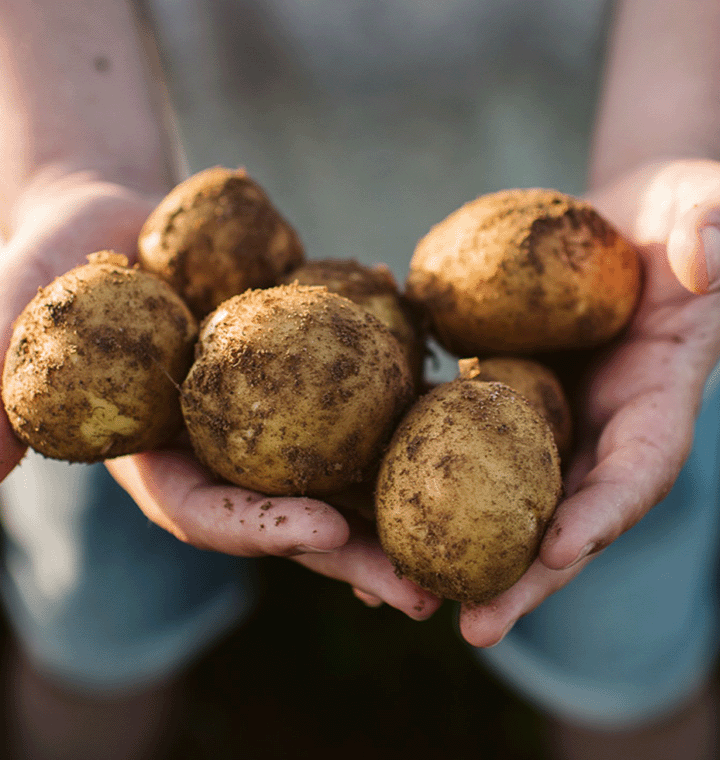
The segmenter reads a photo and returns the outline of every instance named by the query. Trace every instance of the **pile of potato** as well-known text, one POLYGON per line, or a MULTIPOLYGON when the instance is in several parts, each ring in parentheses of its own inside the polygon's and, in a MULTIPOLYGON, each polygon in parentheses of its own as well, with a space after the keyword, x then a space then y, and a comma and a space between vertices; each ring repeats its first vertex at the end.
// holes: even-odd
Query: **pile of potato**
POLYGON ((356 493, 374 495, 374 515, 381 544, 398 573, 445 598, 483 603, 515 583, 535 558, 544 530, 562 494, 561 458, 572 452, 572 413, 559 379, 542 360, 544 352, 597 346, 613 338, 625 327, 637 304, 642 276, 636 251, 585 202, 550 190, 512 190, 479 197, 433 228, 417 245, 403 294, 386 266, 367 267, 353 260, 307 261, 297 234, 246 172, 214 167, 179 184, 150 215, 139 236, 137 265, 106 250, 42 288, 16 321, 2 377, 2 401, 18 438, 47 457, 90 463, 165 445, 185 426, 197 458, 217 477, 268 494, 312 494, 344 507, 356 493), (427 389, 423 376, 428 334, 460 360, 457 379, 427 389))

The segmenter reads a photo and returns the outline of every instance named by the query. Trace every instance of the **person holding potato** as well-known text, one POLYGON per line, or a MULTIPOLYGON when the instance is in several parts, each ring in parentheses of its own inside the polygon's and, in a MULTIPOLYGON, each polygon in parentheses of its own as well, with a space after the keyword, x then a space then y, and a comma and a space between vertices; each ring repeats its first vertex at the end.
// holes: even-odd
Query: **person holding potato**
MULTIPOLYGON (((566 478, 566 493, 535 563, 517 584, 488 604, 461 608, 460 632, 486 662, 550 716, 554 756, 582 760, 609 757, 711 758, 717 755, 712 669, 718 646, 713 574, 717 555, 717 395, 712 372, 720 357, 719 265, 720 259, 720 101, 716 74, 720 53, 720 8, 709 0, 680 4, 665 0, 627 0, 618 4, 592 153, 588 198, 641 252, 645 279, 642 301, 623 340, 597 356, 585 390, 577 447, 566 478)), ((3 415, 0 419, 0 478, 14 471, 3 494, 6 547, 2 592, 17 644, 9 667, 10 749, 16 758, 159 758, 165 747, 185 665, 230 626, 238 625, 253 605, 252 556, 287 556, 314 571, 348 583, 366 604, 388 603, 416 620, 430 617, 441 601, 397 576, 376 541, 352 532, 343 515, 316 498, 272 497, 288 518, 281 524, 253 531, 251 518, 268 497, 216 482, 182 446, 113 459, 103 467, 78 470, 30 459, 17 467, 25 452, 3 415)), ((0 7, 0 113, 4 139, 0 147, 0 221, 6 240, 0 259, 0 320, 3 356, 17 315, 41 286, 98 250, 110 249, 134 259, 139 229, 177 179, 152 74, 130 5, 106 0, 60 4, 45 0, 11 0, 0 7)), ((328 76, 311 94, 322 107, 347 85, 336 66, 344 51, 359 91, 386 71, 340 24, 337 48, 302 47, 309 65, 287 81, 272 76, 250 92, 258 103, 299 91, 323 68, 328 76)), ((293 154, 297 166, 313 167, 302 103, 290 101, 298 116, 293 154)), ((465 59, 461 50, 437 81, 457 99, 476 86, 450 76, 465 59)), ((442 10, 433 17, 429 6, 417 27, 451 32, 442 10)), ((492 15, 471 24, 467 3, 452 3, 464 29, 480 30, 492 15)), ((427 176, 435 176, 445 160, 465 161, 448 153, 425 156, 427 176)), ((406 89, 410 73, 398 64, 393 93, 406 89)), ((355 195, 351 181, 346 194, 373 202, 372 186, 355 195)), ((280 140, 269 149, 258 136, 258 158, 280 149, 280 140)), ((392 172, 377 171, 372 180, 392 186, 392 172)), ((246 115, 249 130, 263 124, 260 113, 246 115)), ((312 242, 322 241, 320 221, 308 230, 312 242)), ((456 45, 481 43, 457 34, 456 45)), ((304 19, 300 3, 290 21, 304 19)))

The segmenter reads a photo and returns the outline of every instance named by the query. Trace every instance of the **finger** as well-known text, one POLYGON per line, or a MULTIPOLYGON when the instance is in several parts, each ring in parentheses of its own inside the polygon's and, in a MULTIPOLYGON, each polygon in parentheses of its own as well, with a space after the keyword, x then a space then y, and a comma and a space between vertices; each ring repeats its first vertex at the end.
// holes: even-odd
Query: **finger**
POLYGON ((590 194, 588 198, 611 222, 647 252, 667 245, 667 260, 674 277, 685 289, 695 293, 705 292, 717 285, 720 261, 720 245, 717 231, 720 227, 720 162, 707 160, 676 160, 643 167, 636 172, 625 176, 617 183, 590 194))
POLYGON ((461 634, 466 641, 475 647, 491 647, 499 643, 512 628, 519 618, 535 609, 542 601, 565 585, 582 570, 590 560, 586 558, 570 569, 559 571, 549 569, 536 560, 518 582, 489 603, 482 605, 461 605, 459 624, 461 634))
POLYGON ((619 181, 590 192, 586 198, 616 226, 640 245, 665 244, 672 228, 681 216, 696 206, 709 203, 720 194, 720 163, 710 160, 688 159, 665 161, 643 166, 634 172, 623 175, 619 181))
POLYGON ((586 476, 575 493, 559 505, 544 538, 540 552, 541 561, 549 568, 557 570, 569 567, 581 557, 605 547, 640 520, 651 507, 667 495, 690 449, 695 405, 683 398, 683 391, 669 387, 663 391, 649 391, 623 406, 605 427, 597 447, 599 462, 586 476))
POLYGON ((4 410, 0 408, 0 481, 2 481, 18 464, 22 459, 27 449, 27 447, 18 440, 12 431, 11 427, 4 410))
POLYGON ((426 620, 440 607, 441 600, 432 594, 422 589, 408 579, 398 577, 376 539, 370 536, 355 532, 346 545, 334 552, 322 555, 300 555, 293 560, 314 571, 329 577, 349 583, 363 595, 386 603, 416 620, 426 620))
POLYGON ((149 519, 185 542, 197 547, 240 556, 258 556, 267 555, 290 556, 305 552, 327 552, 336 550, 347 541, 349 534, 347 522, 338 512, 323 502, 303 497, 270 497, 226 484, 214 482, 190 453, 178 451, 156 451, 115 459, 106 463, 109 470, 149 519))
POLYGON ((668 493, 690 451, 695 420, 702 397, 704 382, 720 355, 720 298, 717 294, 688 298, 683 305, 657 311, 634 329, 632 338, 616 348, 596 371, 587 391, 588 402, 583 412, 585 433, 590 432, 582 452, 582 462, 575 462, 569 469, 567 481, 569 498, 558 507, 551 529, 546 534, 540 554, 542 561, 554 569, 566 567, 591 546, 600 547, 607 545, 634 524, 668 493), (593 430, 602 431, 592 452, 593 430), (594 467, 587 467, 592 458, 594 467))
POLYGON ((703 293, 720 288, 720 195, 714 195, 708 199, 694 205, 680 217, 670 232, 667 249, 669 262, 674 273, 683 286, 694 293, 703 293))

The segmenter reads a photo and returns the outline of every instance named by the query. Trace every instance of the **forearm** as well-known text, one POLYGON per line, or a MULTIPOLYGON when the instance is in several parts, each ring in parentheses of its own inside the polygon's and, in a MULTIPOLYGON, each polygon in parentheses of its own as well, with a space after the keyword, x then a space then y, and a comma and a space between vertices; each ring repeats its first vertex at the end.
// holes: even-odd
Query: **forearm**
POLYGON ((169 179, 169 165, 162 120, 153 93, 150 69, 132 10, 124 0, 4 0, 0 5, 0 135, 0 223, 10 231, 18 202, 31 187, 78 173, 147 190, 165 190, 169 179))
POLYGON ((673 158, 720 158, 720 3, 716 0, 618 0, 610 43, 603 92, 600 102, 590 170, 590 187, 595 188, 610 181, 620 174, 651 161, 673 158))

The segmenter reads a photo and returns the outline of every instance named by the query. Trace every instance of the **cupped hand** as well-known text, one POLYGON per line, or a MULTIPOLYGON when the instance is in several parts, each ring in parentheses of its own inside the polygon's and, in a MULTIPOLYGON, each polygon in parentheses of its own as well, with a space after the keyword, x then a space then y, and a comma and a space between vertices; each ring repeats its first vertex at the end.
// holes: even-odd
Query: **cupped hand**
MULTIPOLYGON (((440 601, 407 580, 399 580, 370 530, 363 529, 361 520, 351 526, 339 512, 323 502, 307 498, 269 497, 217 481, 203 468, 187 447, 177 447, 108 460, 107 467, 148 518, 181 540, 200 548, 247 557, 270 555, 290 557, 314 571, 351 584, 356 594, 370 603, 386 602, 418 620, 431 616, 440 601)), ((11 235, 0 256, 0 357, 5 355, 14 319, 42 286, 74 266, 85 263, 87 254, 107 248, 135 259, 138 231, 161 196, 76 174, 53 183, 36 192, 19 207, 11 235)), ((22 458, 25 448, 13 434, 4 412, 0 409, 0 480, 4 478, 22 458)))
POLYGON ((631 324, 619 340, 596 354, 580 395, 577 446, 566 473, 566 498, 561 502, 543 540, 538 558, 519 582, 487 605, 461 607, 460 627, 463 637, 473 646, 488 647, 500 641, 517 620, 571 580, 598 553, 635 524, 669 492, 691 449, 694 424, 707 378, 720 357, 720 162, 677 160, 647 166, 592 194, 588 199, 637 246, 643 260, 645 280, 642 298, 631 324))

